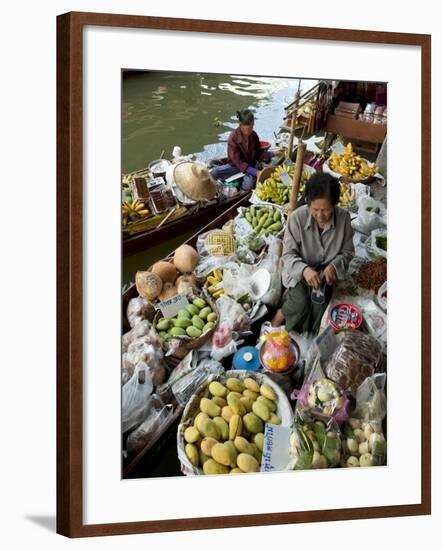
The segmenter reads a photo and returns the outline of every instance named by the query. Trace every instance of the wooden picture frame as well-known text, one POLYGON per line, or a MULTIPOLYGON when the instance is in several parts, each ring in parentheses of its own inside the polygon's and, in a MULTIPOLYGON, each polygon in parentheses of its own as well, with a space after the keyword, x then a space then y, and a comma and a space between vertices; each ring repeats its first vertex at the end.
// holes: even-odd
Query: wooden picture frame
POLYGON ((72 12, 57 17, 57 532, 69 537, 81 537, 201 529, 221 528, 420 515, 431 514, 431 371, 430 367, 431 347, 431 231, 431 127, 430 114, 431 82, 431 37, 427 35, 304 27, 218 21, 210 21, 122 15, 72 12), (114 27, 244 35, 377 44, 412 45, 421 48, 421 103, 422 123, 421 131, 422 225, 422 280, 421 405, 422 435, 421 500, 420 504, 348 509, 336 509, 234 516, 208 517, 120 523, 83 524, 83 263, 83 29, 87 26, 114 27))

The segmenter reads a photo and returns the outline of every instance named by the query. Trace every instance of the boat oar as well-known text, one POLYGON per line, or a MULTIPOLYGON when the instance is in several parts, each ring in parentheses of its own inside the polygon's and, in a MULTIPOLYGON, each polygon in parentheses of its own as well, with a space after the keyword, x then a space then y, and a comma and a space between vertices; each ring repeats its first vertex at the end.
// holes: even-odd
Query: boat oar
POLYGON ((166 216, 159 224, 157 227, 159 228, 164 224, 177 208, 176 205, 166 216))
POLYGON ((292 187, 290 200, 288 210, 289 215, 293 211, 297 208, 298 200, 298 196, 300 180, 302 175, 304 154, 306 149, 306 144, 301 142, 298 144, 297 151, 295 169, 292 181, 292 187))

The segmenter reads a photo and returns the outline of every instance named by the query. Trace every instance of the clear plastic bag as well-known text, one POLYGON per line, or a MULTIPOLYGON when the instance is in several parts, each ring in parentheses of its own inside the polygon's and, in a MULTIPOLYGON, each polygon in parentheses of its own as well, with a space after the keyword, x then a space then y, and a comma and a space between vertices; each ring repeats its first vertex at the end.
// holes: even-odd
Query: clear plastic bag
POLYGON ((124 433, 137 427, 145 418, 150 406, 150 397, 153 389, 153 385, 147 365, 142 362, 135 367, 134 373, 130 380, 123 386, 122 393, 122 432, 124 433))
POLYGON ((292 343, 289 335, 284 326, 273 327, 266 323, 264 323, 261 328, 260 341, 262 342, 261 355, 262 362, 266 368, 275 373, 283 372, 289 370, 294 364, 297 358, 294 351, 294 347, 292 343))
POLYGON ((367 253, 369 257, 375 259, 382 258, 387 259, 387 231, 384 229, 375 229, 371 234, 367 240, 365 244, 367 253))
POLYGON ((178 403, 184 406, 199 387, 212 375, 221 375, 224 371, 224 369, 220 362, 210 359, 203 359, 198 365, 198 366, 177 380, 171 387, 171 389, 178 403))
POLYGON ((387 412, 385 388, 386 378, 386 373, 378 373, 367 379, 358 387, 356 394, 356 406, 354 416, 368 422, 375 421, 381 423, 385 417, 387 412))
MULTIPOLYGON (((255 269, 256 268, 246 265, 240 265, 233 263, 231 263, 223 269, 223 286, 225 294, 235 299, 241 298, 242 296, 251 294, 251 286, 250 288, 251 277, 255 269)), ((224 302, 222 300, 220 305, 219 300, 217 302, 217 307, 219 307, 224 302)))
POLYGON ((387 312, 387 281, 385 281, 379 289, 377 295, 377 302, 380 308, 385 312, 387 312))
POLYGON ((357 200, 358 210, 358 216, 352 223, 353 230, 354 229, 369 236, 374 229, 385 228, 387 221, 387 211, 382 203, 368 196, 364 196, 357 200))
POLYGON ((145 320, 152 321, 154 317, 155 313, 155 309, 153 305, 147 302, 143 297, 139 296, 130 300, 127 306, 126 314, 128 322, 131 328, 133 328, 140 323, 145 320))
POLYGON ((382 355, 382 347, 376 339, 359 331, 350 331, 342 331, 337 336, 339 345, 324 365, 324 370, 327 377, 335 382, 344 390, 348 390, 351 394, 355 395, 358 386, 366 379, 381 369, 383 360, 382 355))
POLYGON ((295 470, 316 469, 329 468, 336 467, 341 462, 341 443, 339 427, 336 423, 331 422, 327 425, 320 421, 300 423, 295 423, 293 432, 290 438, 290 442, 291 468, 295 470))
POLYGON ((259 264, 259 268, 264 268, 271 274, 271 280, 270 287, 266 294, 261 298, 261 302, 267 305, 274 307, 278 306, 281 298, 282 290, 281 270, 279 268, 280 254, 282 245, 282 241, 274 236, 269 243, 269 249, 267 255, 263 258, 259 264))
POLYGON ((384 311, 380 308, 372 300, 364 300, 365 304, 362 308, 364 323, 370 335, 377 339, 381 343, 383 352, 385 351, 387 343, 387 317, 384 311))
POLYGON ((138 323, 128 332, 122 336, 122 351, 123 353, 128 351, 128 348, 132 341, 143 338, 146 343, 150 343, 154 345, 161 347, 161 340, 157 332, 150 321, 145 320, 138 323))
POLYGON ((122 385, 125 385, 132 377, 136 366, 127 359, 127 355, 125 352, 122 356, 122 385))
POLYGON ((133 454, 138 452, 146 445, 152 437, 169 419, 173 414, 173 406, 164 404, 160 397, 153 393, 150 400, 151 404, 146 417, 142 424, 128 436, 126 444, 126 449, 129 454, 133 454))
POLYGON ((294 390, 291 395, 291 399, 296 399, 295 416, 296 420, 305 423, 315 418, 322 421, 328 425, 332 422, 340 423, 348 420, 348 412, 350 405, 347 395, 332 381, 327 379, 320 364, 319 352, 313 353, 314 360, 305 379, 301 390, 294 390))
POLYGON ((231 234, 218 229, 203 233, 198 237, 197 244, 197 248, 200 258, 199 262, 194 271, 196 278, 205 278, 214 269, 222 267, 227 263, 235 258, 235 242, 231 234))
POLYGON ((154 386, 157 386, 163 383, 167 374, 166 365, 162 348, 158 345, 154 345, 145 342, 143 338, 134 341, 129 345, 127 353, 125 355, 126 360, 135 365, 142 363, 146 364, 154 386))

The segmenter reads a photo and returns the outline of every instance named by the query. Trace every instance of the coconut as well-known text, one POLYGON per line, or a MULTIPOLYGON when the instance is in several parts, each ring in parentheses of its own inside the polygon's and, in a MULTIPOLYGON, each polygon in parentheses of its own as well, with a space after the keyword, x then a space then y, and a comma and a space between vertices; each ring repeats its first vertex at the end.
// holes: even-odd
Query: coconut
POLYGON ((142 296, 145 300, 152 301, 156 299, 160 294, 162 290, 163 283, 159 276, 149 271, 139 271, 136 273, 136 277, 135 281, 137 290, 140 296, 142 296))
POLYGON ((168 299, 176 295, 177 293, 177 289, 174 284, 167 282, 165 283, 164 283, 162 291, 158 298, 159 298, 160 302, 168 299))
POLYGON ((197 282, 195 276, 190 274, 186 274, 188 275, 182 275, 178 277, 175 284, 176 284, 177 292, 180 293, 185 293, 195 287, 197 287, 197 282))
POLYGON ((152 272, 161 278, 162 282, 164 283, 168 282, 173 284, 177 277, 177 271, 175 267, 172 263, 165 261, 157 261, 152 267, 152 272))
POLYGON ((197 252, 194 248, 187 244, 183 244, 175 250, 174 257, 173 261, 176 268, 182 273, 191 273, 197 265, 199 260, 199 256, 197 252))

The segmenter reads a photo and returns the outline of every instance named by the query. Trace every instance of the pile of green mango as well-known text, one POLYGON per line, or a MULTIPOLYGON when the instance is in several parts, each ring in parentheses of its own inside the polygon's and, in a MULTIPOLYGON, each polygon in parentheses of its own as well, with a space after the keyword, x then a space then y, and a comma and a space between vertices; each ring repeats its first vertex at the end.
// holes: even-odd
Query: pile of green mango
POLYGON ((247 220, 252 226, 255 232, 259 235, 265 236, 277 234, 282 230, 282 224, 281 213, 277 210, 270 207, 261 207, 253 206, 245 210, 244 215, 247 220))
POLYGON ((180 310, 176 316, 170 319, 161 318, 156 324, 156 328, 162 338, 165 339, 176 336, 188 336, 192 338, 197 338, 209 330, 215 327, 217 318, 217 314, 213 311, 211 307, 204 299, 197 297, 189 304, 184 308, 180 310))

